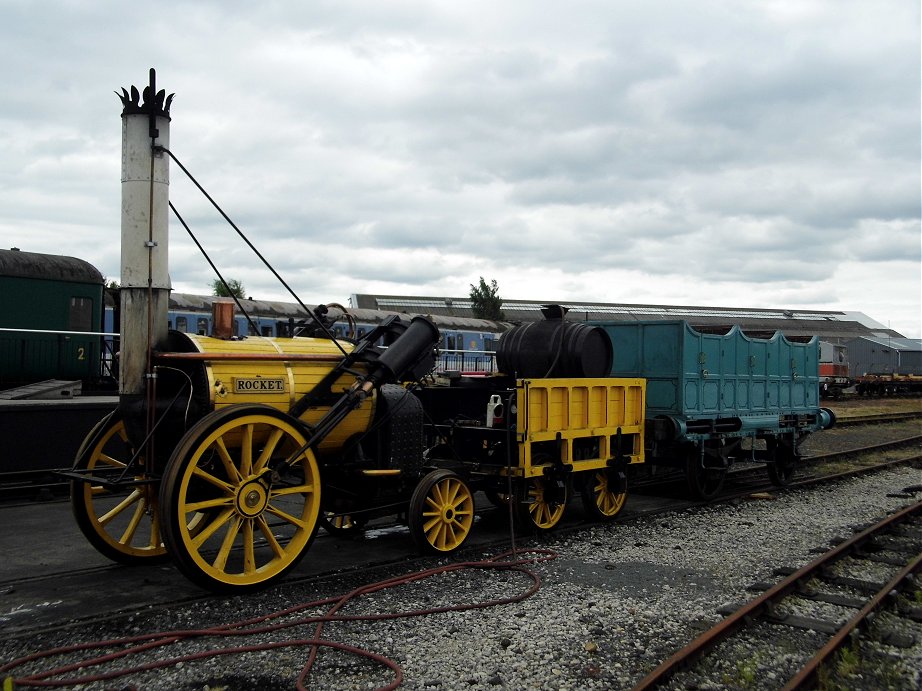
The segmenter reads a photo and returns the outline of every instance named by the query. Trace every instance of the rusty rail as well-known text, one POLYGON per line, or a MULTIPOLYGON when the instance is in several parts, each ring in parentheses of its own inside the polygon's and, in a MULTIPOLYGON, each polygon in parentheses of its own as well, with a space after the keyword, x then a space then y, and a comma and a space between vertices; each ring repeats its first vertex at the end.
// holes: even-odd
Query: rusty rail
POLYGON ((881 413, 878 414, 855 416, 837 417, 835 427, 853 426, 857 426, 869 424, 877 424, 915 420, 922 417, 922 412, 918 411, 907 411, 903 412, 881 413))
MULTIPOLYGON (((662 663, 635 686, 633 691, 641 691, 657 688, 667 683, 673 675, 688 668, 718 644, 745 626, 751 621, 768 613, 776 602, 794 592, 832 563, 851 553, 874 536, 889 527, 922 513, 922 502, 917 502, 887 517, 879 523, 853 536, 795 572, 721 621, 662 663)), ((919 555, 904 568, 848 622, 788 683, 785 689, 797 689, 812 680, 819 666, 834 653, 869 614, 879 607, 892 590, 910 573, 919 569, 922 564, 922 555, 919 555)))

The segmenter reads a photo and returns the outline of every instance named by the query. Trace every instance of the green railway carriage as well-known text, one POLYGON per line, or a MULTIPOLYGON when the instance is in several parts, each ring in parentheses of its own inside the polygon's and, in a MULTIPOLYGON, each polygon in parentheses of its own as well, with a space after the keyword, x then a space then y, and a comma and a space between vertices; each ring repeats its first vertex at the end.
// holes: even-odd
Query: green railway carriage
POLYGON ((103 306, 103 277, 97 269, 87 262, 76 258, 15 250, 0 250, 0 293, 4 301, 4 308, 0 313, 0 389, 47 379, 90 380, 98 376, 102 338, 95 334, 101 330, 103 306))

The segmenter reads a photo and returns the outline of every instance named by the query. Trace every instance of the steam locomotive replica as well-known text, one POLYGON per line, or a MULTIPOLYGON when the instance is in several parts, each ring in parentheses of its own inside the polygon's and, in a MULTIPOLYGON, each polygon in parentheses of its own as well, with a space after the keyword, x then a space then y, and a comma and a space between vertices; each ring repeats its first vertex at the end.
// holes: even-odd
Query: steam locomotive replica
POLYGON ((803 437, 832 424, 831 413, 818 407, 817 344, 788 344, 783 337, 759 342, 734 332, 723 338, 698 334, 683 323, 624 325, 569 322, 562 309, 549 308, 544 320, 514 327, 498 342, 495 375, 432 375, 440 332, 429 318, 392 316, 352 339, 337 338, 320 310, 312 310, 315 328, 308 334, 231 340, 233 311, 215 311, 212 336, 166 329, 170 282, 166 271, 170 101, 155 85, 154 71, 143 95, 123 90, 121 337, 118 408, 100 421, 84 440, 68 476, 75 520, 91 544, 110 559, 127 564, 147 564, 170 558, 192 582, 218 592, 241 592, 267 586, 291 570, 306 553, 320 525, 335 533, 352 533, 379 516, 399 516, 422 551, 446 555, 461 548, 473 529, 478 491, 513 512, 520 529, 549 531, 560 523, 572 493, 578 493, 588 518, 611 521, 625 505, 629 470, 651 461, 680 466, 698 497, 712 497, 731 463, 739 457, 762 462, 776 484, 789 482, 803 437))
MULTIPOLYGON (((571 488, 577 487, 592 518, 613 518, 625 503, 625 466, 643 462, 644 381, 604 376, 611 363, 609 342, 597 328, 566 322, 546 322, 548 329, 560 330, 565 348, 558 364, 536 376, 455 377, 445 381, 426 381, 439 333, 427 319, 418 316, 407 324, 396 318, 354 343, 318 338, 231 341, 171 331, 169 346, 155 355, 155 429, 147 434, 145 405, 111 414, 90 433, 72 471, 74 513, 81 529, 98 551, 122 563, 148 562, 170 553, 185 574, 204 587, 223 590, 265 585, 295 566, 321 523, 330 531, 354 532, 375 516, 397 514, 406 519, 415 542, 425 551, 448 554, 462 546, 474 523, 474 493, 481 490, 498 501, 514 501, 521 523, 534 530, 549 530, 561 521, 571 488), (593 340, 596 353, 566 347, 579 338, 593 340), (381 337, 390 343, 386 348, 373 344, 381 337)), ((558 355, 546 351, 538 364, 536 350, 519 348, 498 355, 507 370, 529 375, 558 355)))

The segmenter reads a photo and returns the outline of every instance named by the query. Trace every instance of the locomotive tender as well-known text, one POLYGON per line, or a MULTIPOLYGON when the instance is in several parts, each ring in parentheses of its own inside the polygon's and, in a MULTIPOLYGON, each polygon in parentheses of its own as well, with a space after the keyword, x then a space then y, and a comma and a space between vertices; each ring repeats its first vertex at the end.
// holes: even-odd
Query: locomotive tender
MULTIPOLYGON (((121 344, 118 410, 100 421, 84 441, 71 472, 73 513, 83 533, 100 552, 121 563, 146 564, 169 558, 195 583, 215 591, 236 592, 267 586, 292 569, 305 554, 320 524, 336 534, 358 530, 375 516, 396 515, 406 522, 418 547, 443 555, 461 548, 474 526, 476 491, 515 511, 518 524, 534 531, 550 530, 560 522, 572 492, 578 491, 589 518, 610 521, 624 508, 629 468, 644 464, 650 427, 646 377, 612 375, 618 353, 604 327, 566 321, 562 310, 549 310, 544 321, 511 328, 499 342, 495 376, 431 375, 440 332, 429 318, 392 316, 349 343, 320 327, 309 337, 259 337, 232 341, 228 329, 209 336, 166 330, 169 301, 167 210, 169 175, 169 98, 156 90, 153 70, 145 94, 123 91, 121 344)), ((794 440, 810 428, 797 423, 772 429, 794 440)), ((758 431, 766 438, 776 416, 774 409, 761 416, 758 431)), ((771 467, 781 456, 769 453, 761 459, 771 467)), ((217 314, 213 323, 226 325, 230 320, 217 314)), ((700 457, 711 457, 706 443, 700 457)))

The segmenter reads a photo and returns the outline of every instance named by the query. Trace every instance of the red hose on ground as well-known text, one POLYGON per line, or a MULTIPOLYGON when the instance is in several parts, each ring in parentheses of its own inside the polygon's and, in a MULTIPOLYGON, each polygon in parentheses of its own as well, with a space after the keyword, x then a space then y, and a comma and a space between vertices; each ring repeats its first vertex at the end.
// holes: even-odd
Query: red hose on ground
POLYGON ((479 609, 522 601, 540 590, 541 577, 526 566, 552 560, 557 556, 551 550, 533 549, 505 552, 483 561, 461 562, 412 573, 359 587, 344 595, 302 603, 282 610, 216 627, 160 632, 49 649, 25 656, 0 666, 1 675, 26 664, 54 656, 126 645, 122 650, 83 659, 77 662, 14 678, 7 677, 4 684, 6 690, 10 681, 15 685, 34 687, 58 687, 102 681, 213 657, 271 650, 289 647, 307 647, 311 650, 296 682, 297 689, 306 689, 306 682, 320 649, 324 647, 344 651, 367 659, 392 670, 395 678, 381 689, 396 689, 403 681, 403 672, 395 662, 383 656, 361 648, 320 638, 324 624, 336 621, 377 621, 413 617, 452 611, 479 609), (424 580, 433 576, 462 570, 502 570, 519 572, 533 580, 530 588, 516 595, 479 602, 406 611, 361 615, 338 614, 350 601, 402 585, 424 580), (309 624, 315 624, 314 637, 228 647, 167 658, 111 671, 64 678, 59 677, 81 670, 85 670, 157 648, 176 644, 184 640, 266 634, 309 624), (324 615, 305 617, 283 622, 268 623, 293 614, 321 606, 329 606, 324 615), (534 554, 527 559, 521 555, 534 554))

